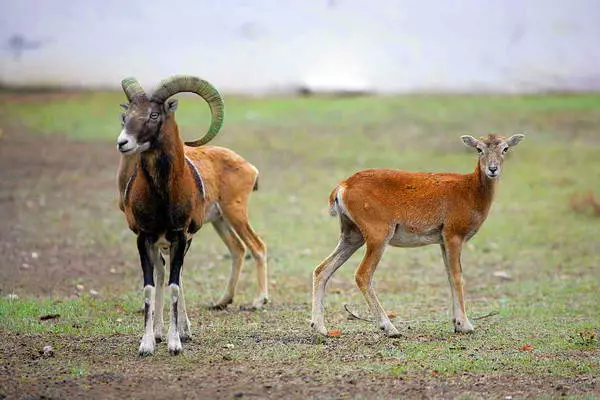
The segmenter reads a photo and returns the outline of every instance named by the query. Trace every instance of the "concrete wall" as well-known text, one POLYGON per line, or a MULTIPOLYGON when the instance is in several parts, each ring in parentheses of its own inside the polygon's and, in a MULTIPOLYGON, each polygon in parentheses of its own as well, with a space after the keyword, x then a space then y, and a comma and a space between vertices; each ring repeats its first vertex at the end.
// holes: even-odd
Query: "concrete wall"
POLYGON ((160 2, 138 0, 18 0, 2 2, 0 12, 0 80, 10 83, 57 84, 116 87, 122 77, 132 75, 148 86, 173 73, 190 73, 203 76, 225 91, 252 92, 279 91, 303 84, 319 88, 373 89, 385 92, 434 91, 463 91, 528 92, 542 90, 600 90, 600 2, 593 0, 504 0, 500 1, 468 0, 434 1, 430 0, 175 0, 160 2))

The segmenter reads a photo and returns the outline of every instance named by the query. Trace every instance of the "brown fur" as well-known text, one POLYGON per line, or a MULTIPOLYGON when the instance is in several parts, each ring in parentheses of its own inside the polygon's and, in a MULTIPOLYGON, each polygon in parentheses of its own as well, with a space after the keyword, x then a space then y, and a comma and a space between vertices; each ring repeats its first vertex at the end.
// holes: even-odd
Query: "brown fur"
POLYGON ((490 209, 496 182, 481 177, 479 164, 474 172, 466 175, 451 173, 426 173, 379 169, 364 170, 357 173, 344 181, 332 192, 332 197, 340 188, 344 188, 343 201, 353 219, 366 237, 373 235, 377 225, 383 229, 384 233, 388 233, 390 226, 401 223, 412 233, 422 234, 436 228, 443 229, 459 236, 468 237, 479 229, 490 209))
MULTIPOLYGON (((161 144, 158 148, 139 153, 135 159, 136 165, 132 168, 139 168, 137 175, 130 184, 129 197, 122 202, 130 229, 135 232, 146 231, 161 235, 170 229, 181 229, 188 233, 191 223, 201 227, 204 214, 204 204, 196 186, 193 172, 186 166, 183 148, 183 143, 179 135, 177 126, 171 114, 166 120, 162 128, 163 132, 160 138, 161 144), (165 188, 167 207, 171 213, 177 214, 174 221, 166 221, 166 225, 161 223, 156 223, 161 216, 152 215, 156 208, 156 203, 159 199, 153 191, 153 187, 165 188), (162 156, 168 156, 170 168, 167 172, 168 177, 161 176, 158 158, 162 156), (143 162, 146 166, 149 176, 141 172, 143 162)), ((119 177, 123 176, 123 172, 119 172, 119 177)), ((121 181, 119 188, 124 187, 121 181)), ((120 197, 124 197, 122 192, 120 197)))
POLYGON ((259 295, 253 306, 258 307, 266 303, 268 290, 266 279, 266 246, 249 224, 247 211, 249 196, 255 187, 258 176, 257 169, 233 151, 225 148, 214 146, 189 147, 183 145, 173 115, 169 115, 162 128, 163 132, 160 136, 161 145, 154 149, 133 155, 121 157, 117 179, 120 196, 119 206, 124 212, 130 228, 133 232, 150 231, 159 236, 165 234, 165 226, 175 220, 177 226, 168 226, 167 229, 181 229, 192 234, 205 223, 204 217, 212 203, 218 204, 221 214, 218 221, 212 221, 231 253, 234 265, 227 292, 214 306, 221 309, 232 302, 233 295, 247 246, 256 260, 259 285, 259 295), (161 184, 166 188, 169 218, 165 215, 156 215, 161 200, 152 192, 152 187, 161 184), (171 160, 167 182, 159 182, 159 168, 157 160, 162 153, 168 154, 171 160), (194 174, 185 161, 184 154, 194 163, 200 173, 204 186, 204 194, 199 193, 194 174), (142 172, 142 160, 146 164, 150 173, 150 178, 142 172), (129 184, 126 197, 124 191, 129 184), (131 179, 137 169, 135 178, 131 179))
POLYGON ((455 331, 467 332, 473 329, 466 316, 460 258, 463 243, 473 237, 487 217, 494 195, 497 179, 489 178, 486 171, 494 169, 500 174, 503 157, 510 144, 514 146, 522 139, 523 135, 516 135, 508 139, 498 135, 490 135, 484 140, 478 141, 471 137, 463 137, 465 144, 479 149, 482 153, 472 174, 411 172, 383 169, 372 169, 360 171, 340 183, 329 196, 329 203, 332 214, 340 216, 342 232, 338 246, 315 270, 313 276, 313 317, 312 326, 321 333, 326 333, 323 320, 323 301, 325 286, 335 271, 360 247, 366 242, 367 247, 365 255, 356 272, 356 282, 372 311, 378 318, 381 328, 391 337, 399 334, 385 313, 372 287, 373 274, 387 245, 402 247, 415 247, 430 244, 440 244, 453 296, 455 331))

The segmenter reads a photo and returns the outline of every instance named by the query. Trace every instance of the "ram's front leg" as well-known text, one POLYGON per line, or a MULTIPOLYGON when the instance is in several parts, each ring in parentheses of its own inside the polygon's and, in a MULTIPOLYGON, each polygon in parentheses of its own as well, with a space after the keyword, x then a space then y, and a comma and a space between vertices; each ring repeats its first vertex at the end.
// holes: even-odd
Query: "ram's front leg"
POLYGON ((170 264, 169 287, 171 292, 170 313, 171 316, 169 329, 167 337, 167 341, 169 353, 173 355, 179 354, 182 350, 182 346, 179 332, 181 323, 185 323, 179 315, 180 287, 180 276, 186 248, 186 237, 182 230, 168 233, 167 238, 171 244, 170 253, 170 264))
POLYGON ((155 255, 155 244, 156 239, 151 235, 140 233, 137 239, 137 243, 143 275, 144 285, 144 332, 139 349, 139 354, 143 356, 152 355, 155 349, 155 339, 153 325, 154 302, 155 288, 153 272, 153 255, 155 255))

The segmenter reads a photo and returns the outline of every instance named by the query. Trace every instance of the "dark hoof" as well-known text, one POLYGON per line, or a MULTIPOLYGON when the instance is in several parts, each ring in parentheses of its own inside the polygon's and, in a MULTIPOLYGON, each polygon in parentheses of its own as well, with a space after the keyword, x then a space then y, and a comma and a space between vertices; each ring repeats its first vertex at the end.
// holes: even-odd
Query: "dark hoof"
POLYGON ((181 349, 179 350, 169 350, 169 353, 171 356, 175 356, 180 354, 184 351, 181 349))
POLYGON ((164 341, 162 337, 155 337, 155 341, 158 345, 158 343, 162 343, 164 341))
POLYGON ((183 335, 180 334, 180 339, 182 343, 192 342, 191 341, 193 340, 191 336, 183 335))
POLYGON ((217 303, 209 306, 208 308, 211 310, 223 310, 227 308, 228 306, 229 305, 233 303, 233 299, 223 303, 217 303))

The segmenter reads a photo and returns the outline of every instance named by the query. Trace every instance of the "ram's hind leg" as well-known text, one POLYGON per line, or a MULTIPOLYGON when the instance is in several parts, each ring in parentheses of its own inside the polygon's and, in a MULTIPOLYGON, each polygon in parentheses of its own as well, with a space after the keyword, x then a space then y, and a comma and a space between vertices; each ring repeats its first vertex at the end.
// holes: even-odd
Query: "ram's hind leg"
POLYGON ((364 243, 364 238, 354 223, 342 214, 341 219, 341 228, 342 230, 338 244, 334 251, 316 267, 313 273, 313 287, 311 327, 317 332, 327 336, 327 330, 324 323, 324 297, 327 284, 332 276, 364 243))
POLYGON ((235 232, 248 248, 251 252, 256 264, 258 283, 258 295, 253 302, 251 309, 261 309, 268 301, 267 263, 266 246, 252 228, 248 220, 247 211, 247 199, 243 201, 241 200, 222 204, 223 217, 227 220, 235 232))
POLYGON ((233 302, 236 287, 240 276, 244 261, 246 250, 243 242, 237 235, 229 223, 221 217, 214 221, 213 222, 213 226, 227 247, 231 256, 232 262, 230 274, 225 292, 222 296, 212 307, 214 309, 224 309, 233 302))

